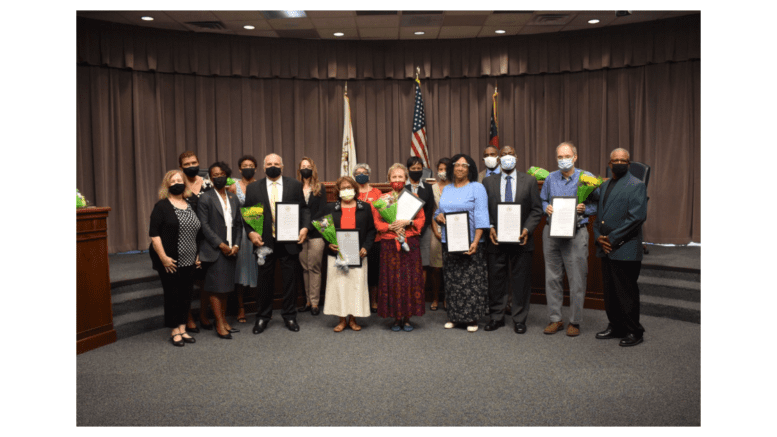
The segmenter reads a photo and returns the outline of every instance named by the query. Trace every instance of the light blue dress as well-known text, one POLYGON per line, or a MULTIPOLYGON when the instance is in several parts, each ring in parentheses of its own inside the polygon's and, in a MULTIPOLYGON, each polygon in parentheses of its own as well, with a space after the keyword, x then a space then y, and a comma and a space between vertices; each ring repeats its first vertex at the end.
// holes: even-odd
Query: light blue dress
MULTIPOLYGON (((474 240, 475 233, 476 229, 490 229, 490 224, 488 206, 488 197, 485 188, 481 183, 472 181, 460 188, 456 188, 453 183, 445 186, 441 195, 438 209, 434 213, 435 218, 441 213, 450 213, 467 211, 468 215, 470 231, 470 241, 474 240)), ((446 234, 443 229, 442 234, 442 243, 447 243, 446 238, 446 234)), ((484 230, 479 242, 483 242, 487 234, 484 230)))
MULTIPOLYGON (((255 247, 251 242, 246 232, 243 232, 240 242, 237 243, 240 249, 237 255, 235 274, 235 284, 238 284, 250 287, 256 287, 258 275, 258 264, 253 252, 255 247)), ((242 191, 239 183, 236 181, 236 192, 240 207, 245 206, 245 195, 242 191)))

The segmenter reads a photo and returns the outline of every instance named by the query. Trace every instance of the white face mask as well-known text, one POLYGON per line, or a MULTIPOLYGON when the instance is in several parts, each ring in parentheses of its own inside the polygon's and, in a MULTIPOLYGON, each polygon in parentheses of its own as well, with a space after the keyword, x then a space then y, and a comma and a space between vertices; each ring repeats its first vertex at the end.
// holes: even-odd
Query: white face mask
POLYGON ((495 157, 489 157, 484 157, 484 161, 487 168, 492 169, 496 168, 497 164, 497 158, 495 157))
POLYGON ((346 189, 340 191, 340 197, 342 200, 349 201, 354 198, 355 194, 355 190, 353 189, 346 189))
POLYGON ((511 155, 505 155, 500 158, 501 166, 501 168, 508 172, 513 170, 515 168, 516 162, 516 157, 515 157, 511 155))
POLYGON ((447 180, 447 173, 445 172, 438 172, 437 176, 439 177, 437 178, 443 181, 447 180))
POLYGON ((567 158, 569 159, 564 159, 558 160, 558 165, 560 170, 565 171, 567 171, 574 167, 574 163, 573 158, 567 158))

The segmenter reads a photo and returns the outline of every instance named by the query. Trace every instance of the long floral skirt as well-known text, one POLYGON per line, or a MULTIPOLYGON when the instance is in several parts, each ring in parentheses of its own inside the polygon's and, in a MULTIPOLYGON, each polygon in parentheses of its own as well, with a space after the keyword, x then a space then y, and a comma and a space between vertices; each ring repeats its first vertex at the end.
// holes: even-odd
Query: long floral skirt
POLYGON ((476 253, 472 255, 452 254, 447 253, 447 244, 443 248, 443 266, 445 285, 445 299, 447 306, 447 314, 449 321, 456 323, 466 323, 476 320, 485 315, 487 305, 488 287, 486 262, 484 244, 479 244, 476 253))
POLYGON ((394 240, 383 240, 381 244, 379 285, 377 302, 378 306, 378 316, 385 318, 401 318, 424 315, 425 309, 423 274, 420 251, 420 241, 418 236, 406 238, 411 251, 407 252, 403 250, 398 251, 394 240))

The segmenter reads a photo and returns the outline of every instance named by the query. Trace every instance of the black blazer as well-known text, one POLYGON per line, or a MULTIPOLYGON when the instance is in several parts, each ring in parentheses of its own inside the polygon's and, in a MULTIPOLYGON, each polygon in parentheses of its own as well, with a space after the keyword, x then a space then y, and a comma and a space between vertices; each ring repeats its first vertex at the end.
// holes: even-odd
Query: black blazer
MULTIPOLYGON (((423 208, 425 216, 424 228, 422 230, 421 235, 423 235, 428 229, 432 221, 433 215, 436 209, 435 207, 433 187, 425 182, 423 186, 418 188, 418 197, 425 202, 423 208)), ((406 188, 412 192, 412 188, 411 184, 406 184, 406 188)))
MULTIPOLYGON (((356 226, 359 230, 359 240, 360 248, 364 248, 368 253, 371 248, 375 239, 376 234, 376 230, 370 204, 357 199, 356 204, 357 202, 355 218, 356 226)), ((318 216, 313 218, 317 220, 329 214, 333 215, 332 216, 335 228, 340 228, 342 215, 341 201, 331 203, 327 203, 318 216)), ((335 257, 336 253, 329 250, 327 242, 327 253, 335 257)))
MULTIPOLYGON (((218 192, 214 189, 201 194, 198 204, 198 209, 197 214, 201 224, 201 228, 205 241, 199 246, 200 262, 215 262, 222 253, 218 246, 222 243, 228 244, 227 239, 227 228, 224 221, 224 214, 218 192)), ((230 204, 232 215, 232 246, 237 245, 241 238, 244 226, 237 196, 231 192, 227 191, 228 200, 230 204)))
MULTIPOLYGON (((270 210, 270 202, 267 190, 267 178, 265 177, 248 185, 246 191, 246 200, 244 206, 252 206, 261 202, 265 209, 265 214, 263 224, 263 231, 261 236, 265 245, 271 249, 275 250, 275 240, 272 234, 272 213, 270 210)), ((301 183, 295 179, 281 176, 283 188, 281 202, 292 202, 300 204, 300 229, 307 226, 303 221, 303 209, 307 206, 305 202, 301 183)), ((288 254, 293 255, 299 253, 301 249, 299 244, 293 243, 283 243, 283 246, 288 254)), ((255 232, 246 222, 245 229, 246 233, 255 232)))
MULTIPOLYGON (((323 238, 315 227, 309 226, 313 218, 318 217, 319 214, 327 204, 326 197, 326 189, 321 183, 321 190, 318 196, 316 196, 311 192, 309 199, 309 201, 306 206, 302 208, 301 214, 303 215, 303 223, 309 230, 308 235, 308 239, 323 238)), ((304 192, 303 197, 304 199, 304 192)))
MULTIPOLYGON (((496 253, 501 250, 534 251, 533 233, 540 221, 543 213, 536 178, 525 173, 515 170, 513 176, 515 180, 516 193, 513 202, 521 205, 521 220, 524 228, 528 230, 528 235, 527 243, 523 246, 515 244, 497 246, 492 244, 487 244, 487 250, 492 253, 496 253)), ((495 174, 484 178, 482 183, 487 191, 488 199, 490 224, 496 227, 497 221, 497 206, 501 201, 501 174, 495 174)))
MULTIPOLYGON (((150 218, 149 233, 149 237, 160 237, 162 245, 166 255, 173 259, 178 260, 179 256, 178 254, 179 222, 173 206, 168 199, 162 199, 155 204, 150 218)), ((149 247, 149 252, 152 262, 152 267, 156 270, 163 271, 164 267, 152 243, 149 247)), ((202 227, 196 236, 196 243, 198 248, 203 237, 202 227)))

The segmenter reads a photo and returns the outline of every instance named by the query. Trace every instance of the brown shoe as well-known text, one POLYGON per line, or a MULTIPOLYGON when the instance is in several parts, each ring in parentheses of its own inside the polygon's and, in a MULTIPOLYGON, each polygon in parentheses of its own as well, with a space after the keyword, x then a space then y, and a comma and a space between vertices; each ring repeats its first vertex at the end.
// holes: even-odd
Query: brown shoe
POLYGON ((334 332, 340 332, 344 330, 346 326, 346 319, 344 318, 340 318, 340 323, 334 328, 334 332))
POLYGON ((549 335, 554 334, 560 330, 563 329, 563 321, 559 321, 557 322, 553 322, 549 323, 547 327, 543 330, 544 334, 548 334, 549 335))
POLYGON ((579 325, 574 325, 570 323, 567 328, 566 335, 572 337, 578 336, 580 333, 579 325))
POLYGON ((358 331, 362 329, 361 328, 356 322, 354 317, 352 316, 351 315, 349 323, 349 327, 354 331, 358 331))

